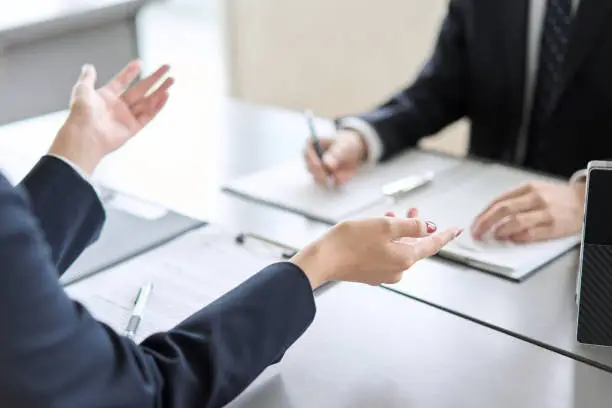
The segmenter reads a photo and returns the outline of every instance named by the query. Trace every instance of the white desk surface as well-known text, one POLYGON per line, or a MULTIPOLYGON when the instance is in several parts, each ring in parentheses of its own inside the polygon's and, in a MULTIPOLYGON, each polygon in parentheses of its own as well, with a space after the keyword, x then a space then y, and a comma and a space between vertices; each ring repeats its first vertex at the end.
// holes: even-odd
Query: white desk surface
MULTIPOLYGON (((194 217, 266 233, 280 240, 297 240, 297 247, 324 231, 326 227, 306 221, 301 217, 229 198, 219 193, 219 186, 231 178, 281 162, 289 155, 300 154, 306 135, 301 115, 277 109, 268 109, 230 102, 209 106, 199 105, 197 99, 180 90, 154 123, 123 149, 107 158, 93 177, 108 187, 165 205, 174 210, 194 217)), ((521 383, 527 388, 530 370, 540 371, 535 389, 529 389, 535 396, 532 403, 515 406, 599 407, 598 396, 606 397, 610 377, 593 368, 470 322, 450 316, 443 319, 455 319, 474 333, 478 343, 485 345, 493 338, 495 344, 518 344, 517 349, 529 350, 517 354, 515 359, 506 360, 503 346, 497 355, 504 363, 519 367, 511 378, 496 374, 497 365, 489 367, 490 376, 476 373, 466 383, 466 392, 476 395, 486 391, 488 403, 496 401, 496 392, 507 393, 506 389, 521 393, 521 383), (543 404, 538 394, 541 390, 554 402, 565 401, 565 405, 543 404), (585 405, 580 402, 589 392, 596 399, 585 405), (543 364, 541 358, 530 358, 537 354, 550 362, 543 364), (555 361, 566 367, 557 372, 555 361), (547 384, 556 390, 548 394, 547 384), (576 391, 582 396, 575 400, 576 391)), ((15 180, 19 179, 48 147, 65 114, 57 113, 0 128, 0 163, 9 169, 9 175, 15 180)), ((313 346, 299 345, 286 361, 290 373, 291 395, 302 395, 307 388, 299 389, 302 368, 309 366, 305 357, 333 338, 318 334, 313 346)), ((383 387, 386 391, 392 385, 401 398, 389 406, 424 406, 412 404, 415 387, 404 389, 404 383, 399 376, 383 387)), ((381 288, 381 294, 376 297, 381 303, 371 302, 372 307, 384 309, 388 303, 401 308, 411 302, 381 288)), ((344 368, 338 365, 331 371, 322 370, 321 379, 313 378, 310 387, 328 381, 329 373, 342 377, 344 368)), ((385 367, 399 363, 396 359, 380 360, 372 359, 382 376, 385 367)), ((382 392, 373 381, 370 385, 363 383, 367 377, 364 373, 357 383, 366 388, 372 386, 366 397, 382 392)), ((362 343, 356 332, 350 336, 353 346, 359 348, 363 343, 367 353, 376 342, 362 343)), ((447 315, 426 305, 411 308, 423 314, 447 315)), ((276 403, 274 391, 263 400, 272 401, 269 406, 324 406, 276 403)), ((454 332, 438 328, 433 339, 454 338, 454 332)), ((369 328, 362 328, 364 337, 371 337, 384 326, 377 324, 369 328)), ((444 378, 444 360, 433 365, 441 370, 434 378, 439 381, 444 378)), ((450 354, 448 364, 460 364, 462 352, 458 349, 457 360, 450 354)), ((332 326, 322 315, 314 327, 332 326)), ((339 386, 354 390, 355 382, 339 381, 339 386)), ((400 324, 409 326, 413 318, 422 321, 418 316, 407 316, 400 324)), ((328 390, 331 401, 342 401, 333 390, 328 390)), ((405 337, 401 343, 410 348, 410 337, 405 337)), ((502 303, 521 300, 519 295, 514 299, 504 299, 502 303)), ((327 295, 332 299, 336 288, 332 287, 327 295)), ((436 357, 428 357, 422 348, 423 361, 436 357)), ((314 356, 324 364, 325 356, 314 356)), ((429 366, 421 361, 419 368, 424 369, 429 366)), ((359 356, 353 356, 356 364, 361 361, 359 356)), ((419 378, 416 371, 411 373, 413 379, 419 378)), ((387 345, 399 344, 396 338, 387 345)), ((410 307, 402 310, 410 315, 410 307)), ((445 294, 449 287, 440 287, 445 294)), ((412 368, 408 364, 401 372, 412 368)))
POLYGON ((612 399, 612 375, 571 359, 400 296, 391 296, 380 288, 342 283, 330 288, 317 298, 317 316, 312 326, 287 353, 283 361, 266 374, 228 407, 235 408, 371 408, 375 407, 396 408, 608 408, 612 399))
MULTIPOLYGON (((289 155, 298 156, 308 135, 301 114, 278 109, 262 108, 229 100, 209 106, 198 106, 197 99, 192 100, 188 87, 177 83, 166 109, 139 135, 120 150, 110 155, 96 170, 93 179, 108 188, 163 205, 172 210, 199 219, 223 224, 248 232, 261 233, 299 248, 325 232, 329 227, 287 213, 257 205, 220 193, 222 184, 238 176, 284 161, 289 155)), ((47 150, 66 116, 64 111, 0 127, 0 166, 14 183, 18 181, 47 150)))

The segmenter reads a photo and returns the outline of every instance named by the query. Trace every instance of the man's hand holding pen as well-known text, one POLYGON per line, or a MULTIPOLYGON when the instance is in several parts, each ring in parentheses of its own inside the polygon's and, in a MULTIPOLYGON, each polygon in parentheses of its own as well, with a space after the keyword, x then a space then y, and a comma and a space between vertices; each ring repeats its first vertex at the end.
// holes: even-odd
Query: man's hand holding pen
POLYGON ((343 184, 350 180, 355 174, 360 165, 364 162, 367 156, 367 147, 363 139, 357 132, 349 130, 339 130, 334 138, 319 138, 318 142, 324 153, 321 159, 317 153, 313 139, 309 139, 304 151, 304 154, 308 170, 313 176, 316 182, 322 185, 326 185, 330 177, 335 185, 343 184))

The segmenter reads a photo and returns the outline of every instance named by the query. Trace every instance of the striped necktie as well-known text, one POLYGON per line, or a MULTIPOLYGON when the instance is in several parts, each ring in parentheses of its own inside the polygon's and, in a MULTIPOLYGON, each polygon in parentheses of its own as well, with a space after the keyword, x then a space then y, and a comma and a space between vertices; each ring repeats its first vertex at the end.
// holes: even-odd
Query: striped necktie
POLYGON ((548 0, 546 15, 544 21, 540 50, 540 56, 528 135, 528 150, 527 161, 530 162, 530 156, 537 156, 537 152, 543 147, 542 134, 543 128, 561 89, 562 75, 571 32, 572 20, 572 0, 548 0))

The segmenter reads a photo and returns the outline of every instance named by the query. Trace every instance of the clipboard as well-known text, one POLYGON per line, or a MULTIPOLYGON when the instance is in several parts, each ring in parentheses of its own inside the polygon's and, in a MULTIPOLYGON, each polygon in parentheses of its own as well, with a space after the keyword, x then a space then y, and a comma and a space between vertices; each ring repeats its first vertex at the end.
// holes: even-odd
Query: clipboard
POLYGON ((132 310, 134 299, 140 287, 149 282, 153 283, 153 289, 149 298, 145 315, 135 339, 139 341, 156 332, 167 330, 240 284, 270 264, 286 260, 294 255, 294 249, 260 236, 228 230, 216 225, 209 224, 190 231, 164 244, 96 274, 67 286, 66 291, 75 300, 85 305, 94 317, 121 333, 126 327, 132 310))

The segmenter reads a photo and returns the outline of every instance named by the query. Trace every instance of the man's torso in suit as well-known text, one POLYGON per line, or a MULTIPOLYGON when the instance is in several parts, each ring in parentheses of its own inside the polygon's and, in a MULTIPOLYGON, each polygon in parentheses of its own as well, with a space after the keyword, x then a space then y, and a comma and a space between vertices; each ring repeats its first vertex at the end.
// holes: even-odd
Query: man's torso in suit
POLYGON ((582 0, 573 18, 571 36, 564 64, 559 96, 554 103, 537 138, 529 142, 529 152, 525 161, 516 163, 516 153, 524 112, 530 0, 452 0, 433 54, 415 82, 379 108, 362 116, 377 132, 383 144, 383 159, 415 144, 420 138, 435 133, 460 117, 468 117, 471 121, 470 155, 508 162, 567 177, 593 160, 612 157, 612 0, 582 0))
MULTIPOLYGON (((559 98, 553 106, 542 132, 535 141, 530 141, 530 152, 524 165, 548 172, 567 176, 577 169, 585 167, 589 160, 612 157, 612 2, 607 0, 582 0, 572 24, 572 33, 565 61, 559 98)), ((526 49, 527 43, 528 0, 473 0, 465 3, 463 8, 466 31, 466 54, 469 76, 469 95, 466 111, 472 122, 470 152, 476 155, 505 160, 512 160, 523 118, 526 49)))

